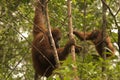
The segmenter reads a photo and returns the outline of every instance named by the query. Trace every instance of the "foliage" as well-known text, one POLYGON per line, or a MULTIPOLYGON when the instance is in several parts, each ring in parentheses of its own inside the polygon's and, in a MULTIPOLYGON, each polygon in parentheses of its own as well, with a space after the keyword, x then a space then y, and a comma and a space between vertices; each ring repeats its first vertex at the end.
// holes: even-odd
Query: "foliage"
MULTIPOLYGON (((35 2, 34 0, 0 0, 0 68, 0 79, 3 80, 32 80, 34 76, 34 72, 32 64, 31 56, 31 52, 32 32, 33 22, 35 2)), ((83 42, 79 41, 76 39, 77 40, 77 44, 83 46, 85 45, 87 51, 85 55, 85 58, 82 57, 82 51, 79 56, 78 54, 77 57, 77 62, 76 64, 78 68, 78 74, 77 74, 81 79, 86 80, 102 80, 100 79, 104 76, 102 75, 107 76, 107 80, 119 80, 120 74, 119 75, 120 69, 120 61, 114 61, 118 59, 114 58, 116 59, 108 59, 104 61, 103 59, 99 58, 97 60, 92 57, 91 54, 97 54, 94 47, 91 42, 83 42), (101 67, 105 61, 105 65, 107 69, 104 73, 101 71, 101 67)), ((94 29, 100 29, 102 24, 102 10, 101 1, 99 0, 86 0, 86 7, 84 5, 84 0, 72 0, 72 9, 73 25, 74 29, 78 29, 79 31, 83 31, 85 30, 82 28, 86 28, 86 31, 91 31, 94 29), (84 16, 84 9, 86 8, 86 16, 84 16), (84 21, 85 18, 85 23, 84 21)), ((68 22, 67 9, 66 0, 50 0, 49 3, 49 9, 50 21, 52 26, 60 28, 63 34, 62 41, 61 39, 60 45, 63 46, 66 42, 68 38, 67 36, 68 32, 68 26, 67 28, 68 22)), ((71 55, 69 55, 69 56, 59 69, 58 69, 53 73, 58 73, 62 76, 63 76, 64 80, 69 80, 73 79, 74 73, 72 69, 72 67, 74 63, 72 62, 71 55)), ((118 36, 116 31, 118 28, 115 24, 114 20, 108 10, 107 12, 107 31, 108 33, 111 37, 113 43, 117 43, 118 36)), ((116 13, 119 7, 119 0, 107 0, 107 3, 114 13, 116 13)), ((60 77, 57 75, 53 76, 53 75, 48 79, 52 80, 55 76, 56 80, 60 80, 60 77)), ((120 21, 120 14, 119 12, 116 16, 117 21, 120 21)))

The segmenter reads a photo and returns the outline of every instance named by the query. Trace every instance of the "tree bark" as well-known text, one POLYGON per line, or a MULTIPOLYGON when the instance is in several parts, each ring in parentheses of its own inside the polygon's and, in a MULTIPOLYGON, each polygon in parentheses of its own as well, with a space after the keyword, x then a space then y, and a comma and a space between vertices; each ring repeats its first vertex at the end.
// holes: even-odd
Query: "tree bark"
MULTIPOLYGON (((68 16, 69 20, 68 20, 69 34, 69 38, 72 39, 74 38, 73 35, 72 20, 72 16, 71 9, 71 3, 72 1, 71 0, 67 0, 68 10, 68 16)), ((75 47, 73 46, 72 45, 71 50, 72 58, 74 63, 75 63, 73 67, 73 71, 74 69, 75 75, 74 80, 79 80, 79 79, 76 73, 77 73, 76 61, 75 52, 75 47)))
MULTIPOLYGON (((103 58, 106 59, 106 55, 104 54, 105 50, 104 46, 105 48, 106 45, 105 44, 106 32, 107 21, 106 18, 106 13, 107 9, 104 3, 103 2, 102 10, 103 14, 102 12, 102 37, 103 45, 102 43, 103 52, 102 50, 103 58)), ((107 1, 105 0, 104 0, 105 2, 107 1)))
MULTIPOLYGON (((106 15, 107 8, 105 4, 102 2, 102 57, 105 61, 106 60, 106 56, 105 52, 106 52, 105 48, 106 46, 105 42, 106 36, 106 28, 107 24, 106 15)), ((102 64, 102 73, 103 71, 104 72, 106 71, 106 67, 104 66, 106 65, 104 61, 102 64)), ((106 76, 103 74, 105 73, 103 73, 102 78, 104 79, 102 80, 106 80, 106 76)), ((106 2, 106 0, 103 1, 106 2)))
POLYGON ((50 42, 51 40, 51 46, 53 47, 55 60, 56 62, 56 67, 58 68, 60 65, 59 57, 58 56, 57 51, 53 37, 51 32, 51 28, 50 23, 48 11, 48 0, 46 0, 46 21, 49 34, 50 42))

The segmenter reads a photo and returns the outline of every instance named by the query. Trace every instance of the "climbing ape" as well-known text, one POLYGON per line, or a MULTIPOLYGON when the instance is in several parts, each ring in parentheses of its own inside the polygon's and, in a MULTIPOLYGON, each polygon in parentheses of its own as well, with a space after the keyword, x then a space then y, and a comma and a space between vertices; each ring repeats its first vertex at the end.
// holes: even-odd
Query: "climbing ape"
MULTIPOLYGON (((100 30, 94 30, 91 32, 86 32, 84 35, 84 32, 82 32, 74 31, 73 34, 74 34, 81 40, 85 40, 83 39, 90 40, 94 43, 96 49, 100 56, 102 56, 102 51, 103 53, 102 46, 103 41, 102 38, 102 31, 100 30)), ((105 39, 104 40, 105 43, 107 48, 109 48, 109 51, 108 49, 106 50, 110 52, 113 54, 107 54, 106 56, 108 57, 114 55, 115 50, 112 44, 109 36, 107 35, 105 39)))
MULTIPOLYGON (((56 62, 54 58, 54 52, 49 39, 49 35, 48 30, 44 27, 46 27, 45 24, 45 9, 44 9, 46 2, 46 0, 39 0, 36 5, 37 5, 35 10, 34 23, 33 32, 34 40, 33 38, 32 54, 33 66, 35 70, 35 80, 37 80, 39 75, 42 76, 44 76, 49 77, 52 73, 55 68, 56 62)), ((69 40, 66 45, 62 48, 59 48, 59 47, 58 43, 61 37, 61 33, 59 29, 54 29, 53 28, 52 33, 54 39, 58 54, 59 58, 60 61, 61 59, 61 61, 66 59, 66 58, 69 53, 70 49, 72 45, 75 45, 75 40, 73 39, 69 40)), ((77 52, 79 52, 81 48, 82 47, 75 46, 76 53, 77 52)))

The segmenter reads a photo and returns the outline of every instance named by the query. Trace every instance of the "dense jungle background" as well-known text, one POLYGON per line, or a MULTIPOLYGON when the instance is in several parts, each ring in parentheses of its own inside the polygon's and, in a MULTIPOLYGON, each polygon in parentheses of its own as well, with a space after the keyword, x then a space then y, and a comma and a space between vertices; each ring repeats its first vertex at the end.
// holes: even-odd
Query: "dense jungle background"
MULTIPOLYGON (((34 76, 34 70, 32 65, 31 50, 31 45, 33 37, 32 32, 33 27, 33 23, 35 4, 35 0, 0 0, 0 80, 33 80, 34 76)), ((109 35, 116 51, 116 57, 110 58, 105 60, 99 57, 98 59, 95 59, 90 55, 93 54, 99 55, 98 54, 95 49, 95 47, 91 41, 82 41, 78 40, 75 36, 76 42, 76 44, 81 46, 85 48, 82 50, 79 55, 78 53, 76 56, 77 76, 82 80, 104 80, 103 75, 106 77, 105 80, 120 80, 120 62, 119 57, 120 49, 120 0, 106 0, 107 7, 106 16, 107 24, 106 31, 109 35), (105 63, 106 70, 102 72, 102 66, 104 61, 105 63)), ((89 32, 95 29, 102 29, 102 18, 103 14, 102 7, 102 0, 72 0, 72 16, 73 26, 74 30, 83 31, 89 32)), ((62 32, 62 38, 60 42, 60 46, 64 46, 64 45, 69 38, 68 37, 68 23, 67 4, 67 0, 50 0, 48 4, 50 21, 52 28, 54 28, 59 27, 62 32)), ((55 74, 51 76, 48 80, 73 80, 74 75, 75 75, 73 70, 72 67, 74 63, 72 59, 70 54, 68 57, 60 67, 60 68, 53 72, 58 73, 60 74, 58 75, 62 76, 62 78, 57 75, 59 74, 55 74)))

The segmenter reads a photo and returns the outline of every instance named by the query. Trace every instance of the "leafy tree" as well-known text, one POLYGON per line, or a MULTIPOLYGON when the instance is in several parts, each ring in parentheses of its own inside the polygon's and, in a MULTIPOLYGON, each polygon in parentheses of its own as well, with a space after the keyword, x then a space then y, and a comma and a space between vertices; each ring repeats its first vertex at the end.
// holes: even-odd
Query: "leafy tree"
MULTIPOLYGON (((33 20, 34 14, 35 0, 0 0, 0 79, 3 80, 32 80, 34 76, 34 72, 32 64, 31 55, 31 44, 33 36, 32 35, 33 20)), ((85 44, 86 52, 85 57, 80 56, 83 52, 80 53, 80 55, 77 55, 78 77, 79 75, 80 79, 87 80, 101 80, 102 76, 101 66, 103 61, 106 63, 106 70, 104 73, 105 76, 107 76, 107 80, 119 80, 120 76, 119 71, 120 73, 120 62, 118 61, 114 61, 115 59, 118 60, 116 57, 112 59, 108 59, 104 61, 102 58, 98 58, 97 60, 92 57, 91 54, 97 54, 97 53, 92 43, 88 41, 84 42, 80 41, 76 39, 76 43, 79 45, 84 46, 85 44)), ((76 29, 83 32, 85 27, 86 31, 91 31, 94 29, 100 29, 102 25, 102 8, 101 4, 102 4, 101 0, 86 0, 86 7, 84 4, 84 0, 72 0, 72 11, 73 25, 74 29, 76 29), (84 15, 84 11, 86 8, 86 15, 84 15), (85 19, 85 24, 84 22, 85 19)), ((68 26, 67 28, 68 22, 67 9, 66 0, 50 0, 48 4, 49 8, 49 14, 50 20, 52 27, 57 27, 61 29, 63 35, 60 44, 62 46, 65 44, 68 38, 67 36, 68 32, 68 26)), ((120 12, 120 6, 119 8, 120 3, 119 0, 106 0, 106 2, 108 6, 106 14, 107 24, 107 32, 110 36, 114 44, 118 44, 119 41, 118 34, 117 30, 120 29, 119 20, 120 22, 120 15, 119 10, 120 12), (110 10, 111 10, 114 15, 111 14, 110 10)), ((69 55, 69 56, 62 66, 54 72, 59 74, 64 80, 68 80, 73 79, 74 71, 73 73, 72 67, 73 65, 71 55, 69 55)), ((60 80, 61 78, 57 75, 56 75, 55 79, 60 80)), ((53 75, 48 79, 54 79, 53 75)), ((116 47, 117 52, 120 49, 116 47)))

